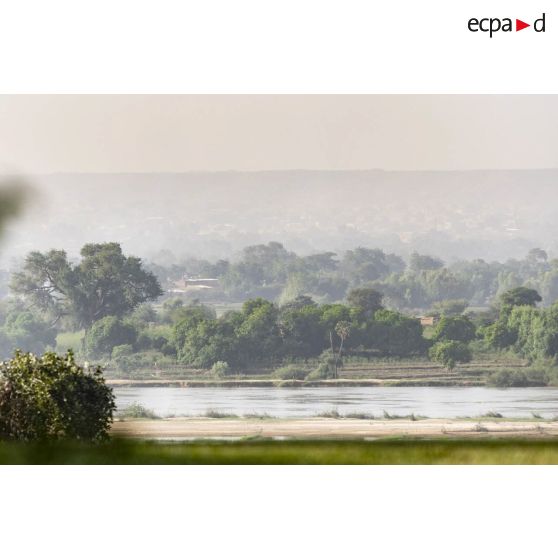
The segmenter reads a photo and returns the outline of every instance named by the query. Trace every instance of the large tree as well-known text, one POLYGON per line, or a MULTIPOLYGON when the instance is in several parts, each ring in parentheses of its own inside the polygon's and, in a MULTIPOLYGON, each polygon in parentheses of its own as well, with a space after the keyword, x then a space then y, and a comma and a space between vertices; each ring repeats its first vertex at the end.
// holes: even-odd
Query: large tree
POLYGON ((70 263, 64 251, 52 250, 46 253, 33 252, 28 255, 22 270, 12 275, 11 290, 42 311, 51 313, 55 321, 64 316, 69 316, 77 327, 88 329, 96 321, 106 316, 122 316, 144 302, 158 298, 162 293, 160 285, 155 276, 143 268, 141 260, 136 257, 124 255, 119 243, 105 243, 101 244, 86 244, 81 251, 81 261, 76 264, 70 263))
POLYGON ((521 286, 509 290, 503 293, 500 297, 500 301, 503 306, 536 306, 536 303, 541 301, 542 299, 538 292, 533 289, 521 286))

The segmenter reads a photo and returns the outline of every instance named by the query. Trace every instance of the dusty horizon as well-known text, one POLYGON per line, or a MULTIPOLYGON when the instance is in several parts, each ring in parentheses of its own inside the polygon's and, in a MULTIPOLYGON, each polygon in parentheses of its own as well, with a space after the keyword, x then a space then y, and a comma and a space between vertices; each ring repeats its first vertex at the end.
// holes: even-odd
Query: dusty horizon
POLYGON ((384 170, 388 171, 509 170, 558 168, 558 96, 554 95, 4 95, 0 97, 0 174, 112 173, 259 172, 273 170, 384 170))

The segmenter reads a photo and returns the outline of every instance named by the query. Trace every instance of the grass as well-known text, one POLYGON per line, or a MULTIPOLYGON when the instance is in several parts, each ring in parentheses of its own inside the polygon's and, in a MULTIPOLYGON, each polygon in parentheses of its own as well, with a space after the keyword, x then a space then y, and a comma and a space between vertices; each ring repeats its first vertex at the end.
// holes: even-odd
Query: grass
POLYGON ((501 413, 493 411, 489 411, 482 415, 481 414, 481 418, 503 418, 503 416, 501 413))
POLYGON ((243 415, 244 420, 245 419, 250 419, 265 420, 274 419, 275 417, 265 412, 263 413, 248 413, 243 415))
POLYGON ((330 410, 323 411, 321 412, 316 414, 317 417, 322 418, 330 418, 339 419, 344 417, 336 410, 338 409, 332 409, 330 410))
POLYGON ((352 413, 347 413, 344 417, 349 419, 368 420, 373 420, 375 419, 374 415, 370 413, 359 412, 356 412, 352 413))
POLYGON ((236 442, 206 441, 163 443, 159 442, 116 440, 96 446, 76 443, 59 443, 44 445, 0 442, 0 463, 7 464, 223 464, 315 464, 379 464, 383 465, 436 464, 558 464, 558 441, 550 440, 491 439, 415 440, 398 439, 369 441, 276 441, 255 438, 236 442))
POLYGON ((405 419, 413 421, 416 421, 421 419, 425 419, 428 418, 421 415, 414 415, 416 414, 412 413, 409 415, 402 415, 392 414, 387 411, 383 410, 383 418, 387 420, 400 420, 405 419))
POLYGON ((223 419, 224 418, 239 418, 238 415, 231 413, 222 412, 214 409, 208 409, 203 416, 207 418, 223 419))

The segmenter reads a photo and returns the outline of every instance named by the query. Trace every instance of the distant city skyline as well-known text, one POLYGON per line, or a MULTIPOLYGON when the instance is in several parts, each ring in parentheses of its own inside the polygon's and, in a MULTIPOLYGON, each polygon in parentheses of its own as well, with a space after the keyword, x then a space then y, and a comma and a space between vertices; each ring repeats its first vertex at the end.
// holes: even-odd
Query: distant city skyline
POLYGON ((300 169, 333 170, 366 169, 410 170, 530 169, 558 167, 558 96, 516 95, 230 95, 172 96, 114 95, 99 96, 45 95, 0 96, 0 173, 131 172, 147 173, 238 170, 243 171, 300 169))

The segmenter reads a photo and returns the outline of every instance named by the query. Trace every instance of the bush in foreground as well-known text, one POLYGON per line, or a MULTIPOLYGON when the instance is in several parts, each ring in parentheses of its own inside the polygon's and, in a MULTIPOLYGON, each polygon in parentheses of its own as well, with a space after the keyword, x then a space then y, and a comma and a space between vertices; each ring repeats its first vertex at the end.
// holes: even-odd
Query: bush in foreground
POLYGON ((94 441, 107 439, 115 408, 114 396, 110 387, 106 385, 99 366, 88 371, 76 363, 72 352, 68 351, 64 356, 49 352, 40 357, 29 353, 16 352, 13 358, 0 364, 0 438, 29 441, 30 440, 75 439, 94 441))

